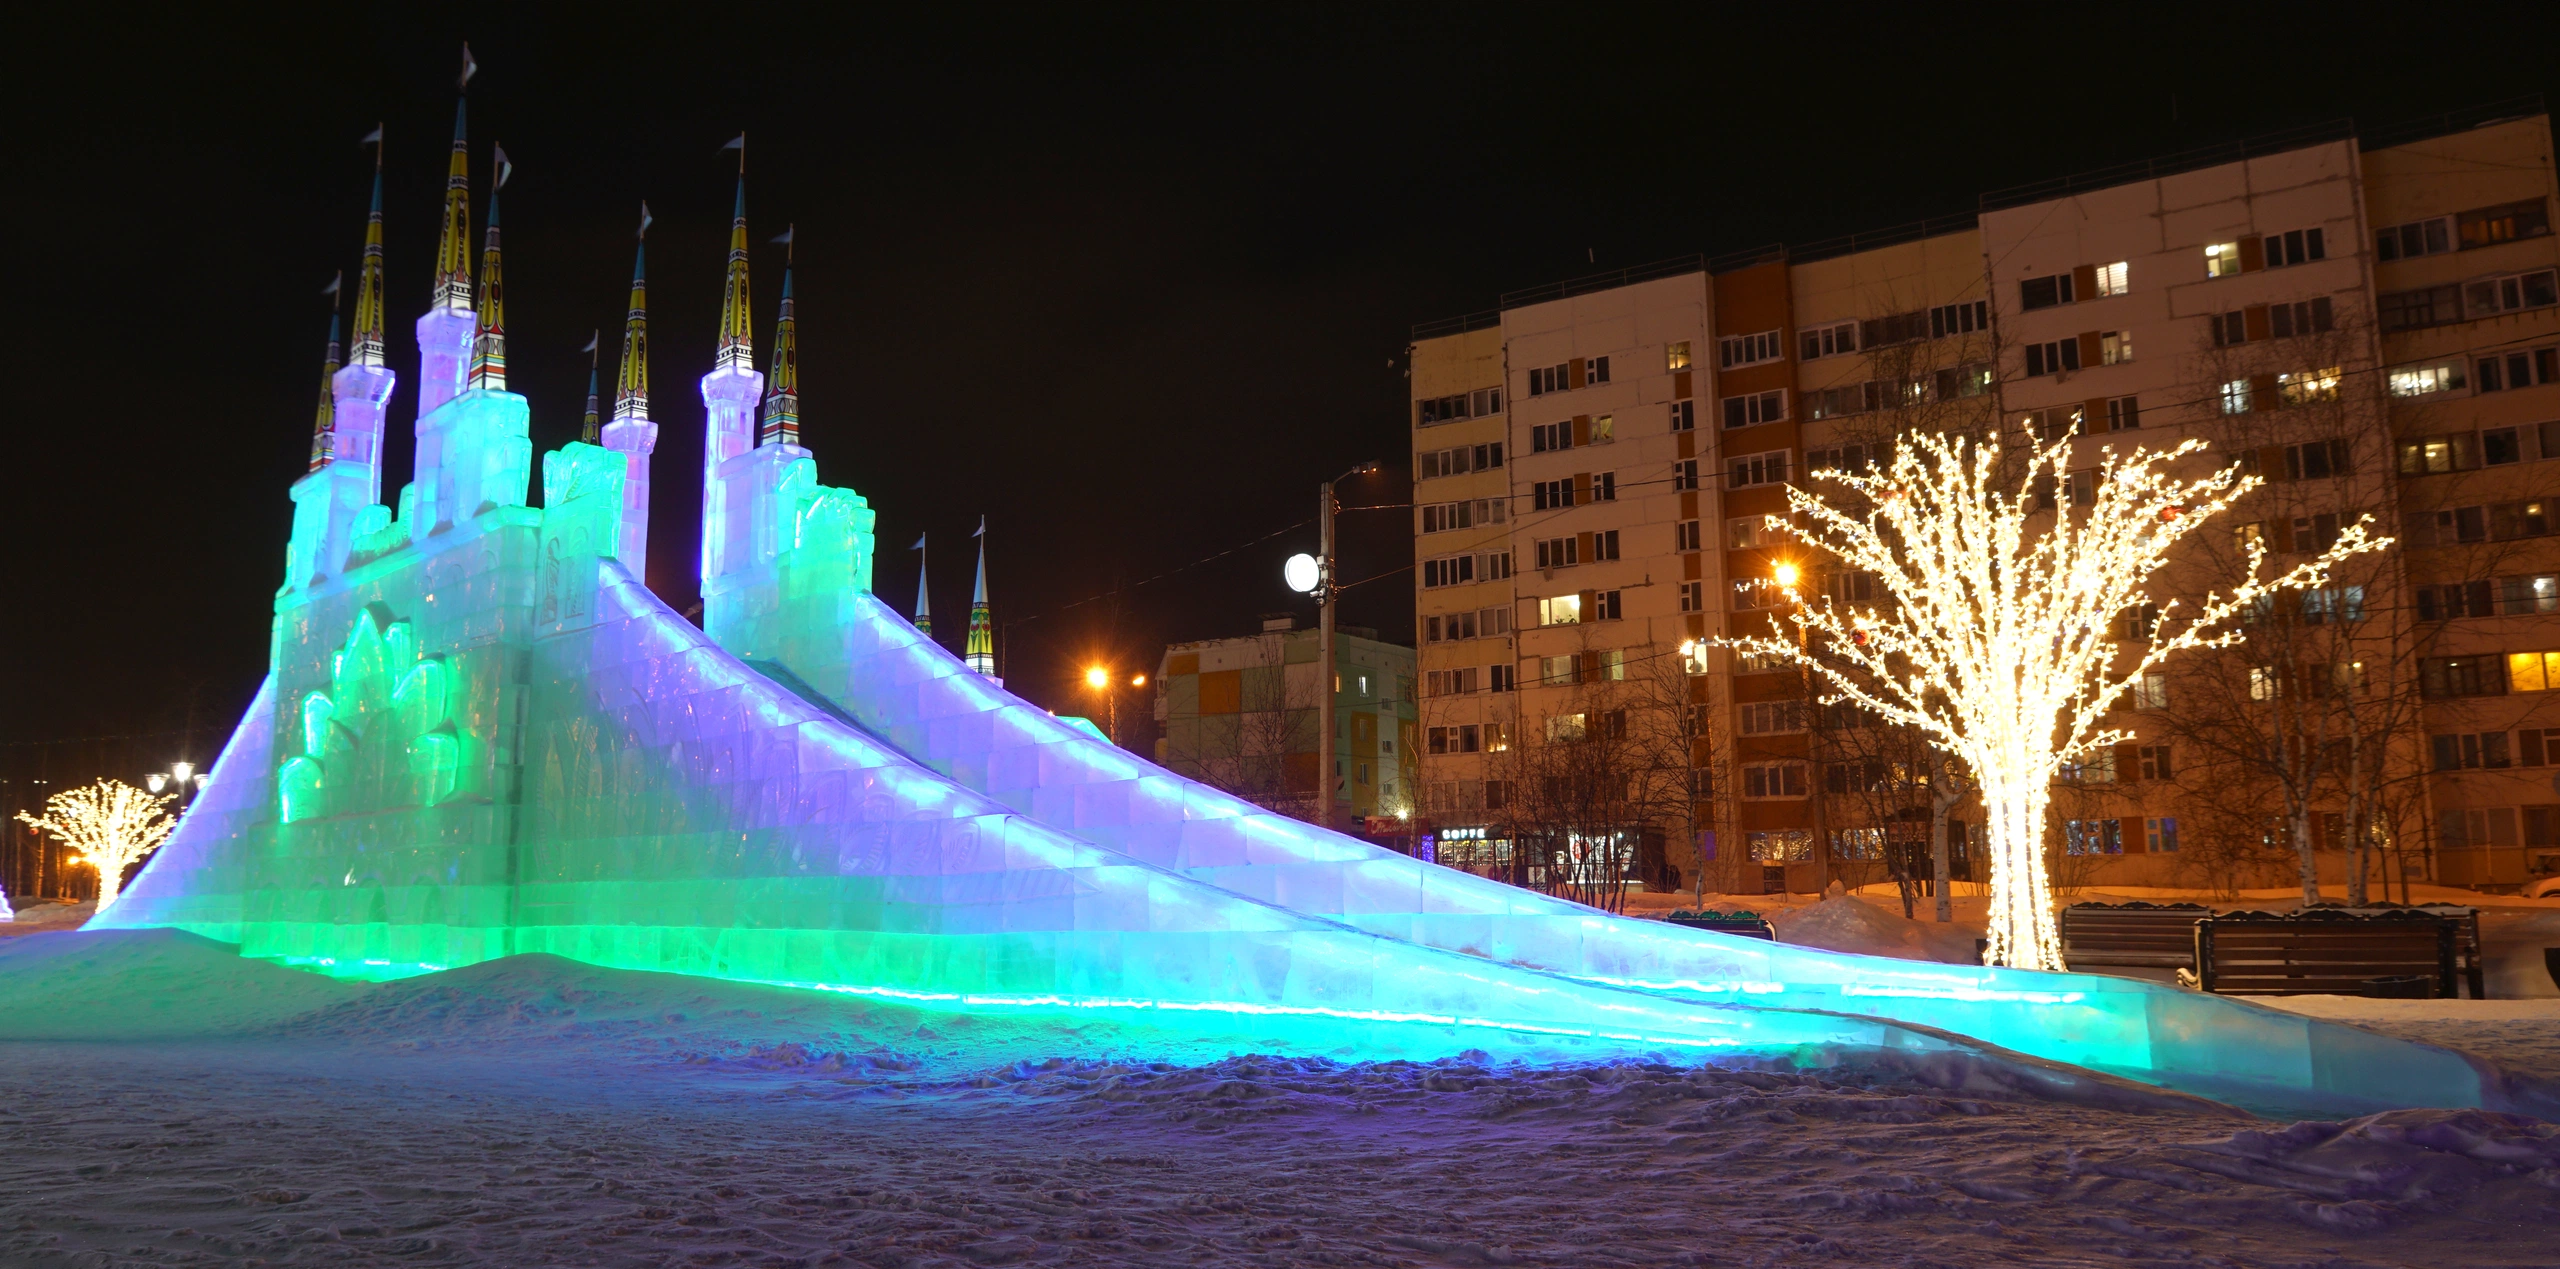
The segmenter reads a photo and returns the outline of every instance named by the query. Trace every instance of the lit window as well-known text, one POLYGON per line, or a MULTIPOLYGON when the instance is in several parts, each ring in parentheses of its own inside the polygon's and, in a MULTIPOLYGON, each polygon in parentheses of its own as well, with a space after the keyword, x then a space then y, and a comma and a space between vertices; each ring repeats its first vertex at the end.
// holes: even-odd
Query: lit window
POLYGON ((2120 261, 2097 266, 2095 270, 2096 288, 2098 297, 2111 297, 2129 293, 2129 266, 2127 262, 2120 261))
POLYGON ((2235 275, 2241 271, 2241 264, 2237 241, 2205 246, 2205 252, 2208 276, 2216 278, 2235 275))
POLYGON ((2508 654, 2507 661, 2510 690, 2516 692, 2537 692, 2560 689, 2560 652, 2525 652, 2508 654))
POLYGON ((2390 371, 2388 377, 2389 390, 2394 396, 2409 397, 2461 389, 2465 383, 2462 360, 2456 360, 2432 365, 2407 367, 2390 371))
POLYGON ((2282 695, 2282 678, 2279 670, 2274 667, 2259 666, 2249 668, 2249 697, 2256 702, 2279 699, 2282 695))
POLYGON ((1579 593, 1568 595, 1539 599, 1540 624, 1548 626, 1579 623, 1581 619, 1581 598, 1579 593))
POLYGON ((2108 365, 2120 364, 2133 361, 2133 347, 2130 331, 2105 332, 2101 337, 2101 363, 2108 365))
POLYGON ((2168 703, 2167 680, 2165 674, 2151 673, 2143 676, 2131 685, 2131 694, 2132 707, 2137 710, 2156 710, 2166 708, 2168 703))
POLYGON ((1778 864, 1809 862, 1812 857, 1812 835, 1805 830, 1777 830, 1773 831, 1752 831, 1745 834, 1749 856, 1755 863, 1778 864))
POLYGON ((1687 340, 1668 344, 1666 350, 1666 367, 1670 372, 1688 369, 1691 364, 1690 344, 1687 340))
POLYGON ((2226 415, 2236 415, 2249 412, 2251 408, 2251 385, 2248 379, 2239 379, 2220 384, 2218 395, 2220 412, 2226 415))
POLYGON ((2299 404, 2316 401, 2329 401, 2337 399, 2342 371, 2338 366, 2318 370, 2280 374, 2277 378, 2281 397, 2288 404, 2299 404))
POLYGON ((1583 713, 1551 715, 1545 719, 1546 739, 1552 743, 1558 743, 1582 740, 1586 732, 1586 719, 1583 713))

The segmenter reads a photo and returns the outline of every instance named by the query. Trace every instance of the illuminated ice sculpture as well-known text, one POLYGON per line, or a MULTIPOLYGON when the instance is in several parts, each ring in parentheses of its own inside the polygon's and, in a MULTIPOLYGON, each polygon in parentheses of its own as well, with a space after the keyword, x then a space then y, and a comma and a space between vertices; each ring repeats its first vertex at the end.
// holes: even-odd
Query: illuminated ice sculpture
MULTIPOLYGON (((380 359, 378 219, 359 296, 356 354, 337 375, 333 457, 301 481, 266 681, 174 838, 92 928, 173 926, 239 945, 244 954, 381 979, 536 951, 598 964, 875 994, 947 1009, 1072 1011, 1241 1029, 1352 1056, 1429 1056, 1460 1051, 1733 1052, 1796 1060, 1852 1049, 1947 1053, 1991 1045, 2215 1096, 2333 1109, 2421 1104, 2553 1109, 2540 1092, 2457 1054, 2132 980, 1851 957, 1634 921, 1414 860, 1265 811, 1161 769, 1016 697, 933 642, 871 594, 874 513, 854 491, 825 487, 756 368, 746 326, 746 237, 740 199, 719 359, 707 377, 701 629, 639 584, 628 490, 650 453, 574 442, 542 457, 543 506, 532 508, 524 397, 461 384, 419 419, 419 474, 392 511, 378 504, 380 406, 392 382, 380 359)), ((473 322, 420 323, 427 367, 467 365, 473 322)))

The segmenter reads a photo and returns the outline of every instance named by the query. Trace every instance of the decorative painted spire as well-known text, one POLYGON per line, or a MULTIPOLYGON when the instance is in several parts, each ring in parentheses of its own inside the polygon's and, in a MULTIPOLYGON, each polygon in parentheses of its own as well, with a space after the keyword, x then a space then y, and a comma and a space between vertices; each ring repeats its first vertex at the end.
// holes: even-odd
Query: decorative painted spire
POLYGON ((468 245, 469 231, 469 200, 466 98, 458 101, 432 302, 432 307, 465 313, 473 311, 473 289, 468 245))
POLYGON ((582 441, 591 445, 600 443, 601 432, 598 408, 598 369, 600 334, 600 330, 591 333, 591 338, 585 349, 591 356, 590 377, 587 389, 581 436, 582 441))
POLYGON ((472 388, 502 392, 507 387, 500 238, 499 194, 513 169, 501 146, 493 146, 493 177, 477 296, 477 319, 468 384, 472 388))
POLYGON ((752 347, 747 226, 744 208, 743 163, 744 133, 731 144, 740 154, 721 326, 715 357, 714 373, 732 370, 750 372, 754 370, 752 347))
POLYGON ((333 300, 332 317, 320 386, 309 470, 317 471, 331 461, 334 446, 335 394, 334 379, 341 365, 340 320, 343 307, 343 272, 333 278, 326 292, 333 300))
POLYGON ((913 624, 920 633, 930 637, 932 630, 929 593, 929 556, 927 552, 927 534, 921 533, 912 549, 919 553, 919 574, 918 593, 913 624))
POLYGON ((382 156, 382 128, 378 125, 366 140, 375 147, 376 166, 360 269, 360 278, 356 307, 352 364, 376 369, 385 366, 384 270, 382 156))
POLYGON ((796 378, 796 323, 794 314, 792 257, 793 229, 789 228, 776 240, 786 246, 786 270, 782 285, 769 384, 758 445, 797 445, 799 441, 796 378))
POLYGON ((645 235, 653 219, 644 200, 635 253, 635 264, 630 293, 613 416, 617 421, 643 419, 649 417, 649 389, 646 310, 645 235))
POLYGON ((987 588, 985 554, 985 521, 984 516, 974 535, 978 540, 978 562, 964 655, 964 663, 973 671, 990 677, 994 676, 994 659, 992 655, 992 630, 987 588))

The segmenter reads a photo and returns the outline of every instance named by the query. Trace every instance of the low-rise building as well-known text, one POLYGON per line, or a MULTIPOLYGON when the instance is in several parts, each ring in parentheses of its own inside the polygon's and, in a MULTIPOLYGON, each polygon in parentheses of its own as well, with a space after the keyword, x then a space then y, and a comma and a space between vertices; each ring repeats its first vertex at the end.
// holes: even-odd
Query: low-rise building
MULTIPOLYGON (((1155 675, 1156 760, 1163 766, 1282 812, 1316 821, 1320 718, 1318 630, 1295 628, 1294 617, 1267 617, 1261 634, 1169 645, 1155 675)), ((1336 632, 1336 823, 1351 817, 1409 818, 1416 794, 1415 650, 1379 640, 1374 630, 1340 625, 1336 632)))

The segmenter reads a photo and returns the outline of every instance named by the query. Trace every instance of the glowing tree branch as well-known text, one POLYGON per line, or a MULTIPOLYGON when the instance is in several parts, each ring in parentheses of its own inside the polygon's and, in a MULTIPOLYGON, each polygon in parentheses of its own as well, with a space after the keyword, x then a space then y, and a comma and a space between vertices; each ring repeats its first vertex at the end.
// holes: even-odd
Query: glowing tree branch
POLYGON ((77 852, 71 862, 86 862, 96 867, 100 876, 99 910, 103 910, 117 895, 125 868, 157 847, 175 827, 177 820, 166 811, 173 798, 150 794, 117 780, 103 779, 94 784, 57 793, 48 800, 43 818, 20 812, 18 818, 39 831, 53 834, 77 852))
POLYGON ((2192 438, 2166 451, 2103 449, 2091 505, 2047 511, 2034 491, 2068 487, 2069 438, 2006 455, 1994 444, 1909 433, 1897 441, 1888 465, 1859 472, 1815 472, 1857 494, 1846 510, 1799 486, 1787 489, 1793 520, 1771 516, 1770 528, 1788 533, 1847 568, 1872 572, 1882 602, 1872 606, 1798 603, 1789 615, 1802 637, 1757 636, 1723 641, 1745 654, 1804 665, 1821 678, 1825 703, 1856 702, 1891 723, 1918 728, 1966 765, 1985 805, 1991 904, 1987 963, 2062 969, 2043 846, 2051 783, 2065 766, 2132 736, 2103 722, 2130 688, 2174 651, 2242 643, 2234 617, 2277 592, 2323 585, 2330 567, 2349 555, 2387 545, 2361 522, 2343 530, 2331 548, 2272 578, 2263 577, 2266 547, 2249 539, 2247 579, 2226 594, 2209 592, 2189 605, 2145 593, 2178 544, 2261 483, 2228 465, 2199 480, 2175 480, 2160 469, 2207 447, 2192 438), (2120 657, 2115 620, 2129 609, 2155 601, 2160 620, 2139 654, 2120 657))

